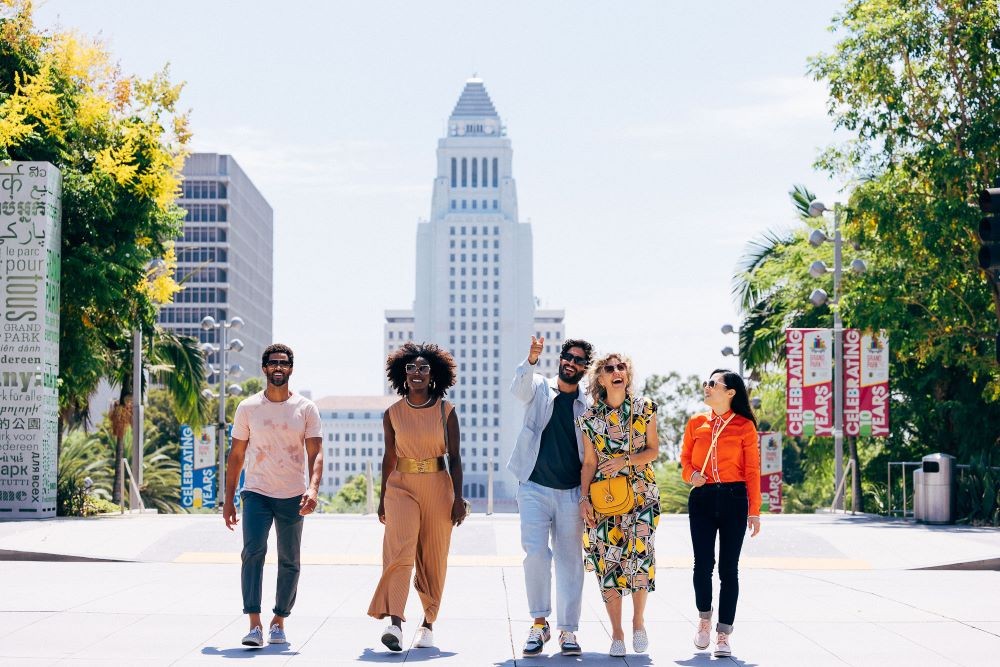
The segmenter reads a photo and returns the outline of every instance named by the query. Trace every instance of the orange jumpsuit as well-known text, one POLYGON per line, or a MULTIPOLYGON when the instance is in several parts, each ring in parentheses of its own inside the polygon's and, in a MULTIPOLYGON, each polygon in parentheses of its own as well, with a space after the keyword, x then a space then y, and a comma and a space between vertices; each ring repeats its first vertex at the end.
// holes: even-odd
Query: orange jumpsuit
MULTIPOLYGON (((390 615, 405 619, 404 612, 409 591, 410 575, 416 565, 414 584, 422 603, 426 620, 433 623, 438 614, 446 575, 452 525, 451 515, 454 499, 452 480, 447 470, 430 473, 404 473, 394 470, 388 477, 384 496, 385 526, 383 545, 383 572, 370 604, 368 615, 380 619, 390 615)), ((446 451, 441 407, 437 401, 426 408, 414 409, 401 400, 389 407, 388 412, 394 432, 397 456, 401 458, 426 459, 445 455, 446 451)), ((447 404, 445 418, 449 417, 454 407, 447 404)))

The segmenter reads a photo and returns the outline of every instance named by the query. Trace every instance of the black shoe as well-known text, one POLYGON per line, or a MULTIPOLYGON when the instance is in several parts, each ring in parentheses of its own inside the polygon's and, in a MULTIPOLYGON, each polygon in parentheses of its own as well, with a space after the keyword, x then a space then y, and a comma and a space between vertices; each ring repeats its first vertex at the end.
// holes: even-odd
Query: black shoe
POLYGON ((533 624, 529 632, 529 635, 522 652, 524 656, 534 656, 540 654, 545 643, 551 639, 551 631, 547 622, 544 624, 533 624))
POLYGON ((560 651, 563 656, 579 656, 582 654, 582 650, 577 641, 574 632, 568 631, 561 631, 559 637, 560 647, 560 651))

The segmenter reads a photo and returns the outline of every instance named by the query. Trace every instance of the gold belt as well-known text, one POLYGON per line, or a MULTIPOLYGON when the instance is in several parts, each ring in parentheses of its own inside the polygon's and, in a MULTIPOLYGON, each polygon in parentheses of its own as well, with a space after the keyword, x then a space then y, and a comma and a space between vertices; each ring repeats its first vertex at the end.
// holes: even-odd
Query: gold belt
POLYGON ((445 456, 436 457, 427 459, 397 458, 396 470, 403 473, 434 473, 445 469, 445 456))

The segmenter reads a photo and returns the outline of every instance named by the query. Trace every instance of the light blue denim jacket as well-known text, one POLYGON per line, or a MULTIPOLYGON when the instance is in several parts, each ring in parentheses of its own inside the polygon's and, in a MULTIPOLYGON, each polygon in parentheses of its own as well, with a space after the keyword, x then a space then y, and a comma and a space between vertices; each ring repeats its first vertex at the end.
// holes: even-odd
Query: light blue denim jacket
MULTIPOLYGON (((554 398, 559 394, 557 377, 547 378, 533 371, 533 366, 525 359, 517 368, 510 389, 511 393, 525 404, 524 422, 507 465, 508 470, 521 482, 527 482, 534 469, 540 449, 540 441, 542 433, 552 415, 554 398)), ((574 417, 578 418, 589 408, 591 401, 584 383, 580 383, 578 396, 574 401, 573 409, 574 417)), ((582 463, 584 454, 582 434, 578 424, 575 424, 579 456, 582 463)))

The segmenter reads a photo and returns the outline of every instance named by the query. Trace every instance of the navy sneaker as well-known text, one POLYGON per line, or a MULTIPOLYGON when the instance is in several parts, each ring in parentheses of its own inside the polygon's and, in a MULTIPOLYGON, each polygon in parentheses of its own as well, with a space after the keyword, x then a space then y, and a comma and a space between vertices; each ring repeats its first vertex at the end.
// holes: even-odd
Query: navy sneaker
POLYGON ((579 656, 582 654, 582 650, 577 641, 574 632, 568 631, 561 631, 559 638, 561 656, 579 656))
POLYGON ((551 631, 547 622, 543 624, 533 624, 529 632, 529 635, 522 652, 524 656, 534 656, 540 654, 545 643, 551 639, 551 631))

